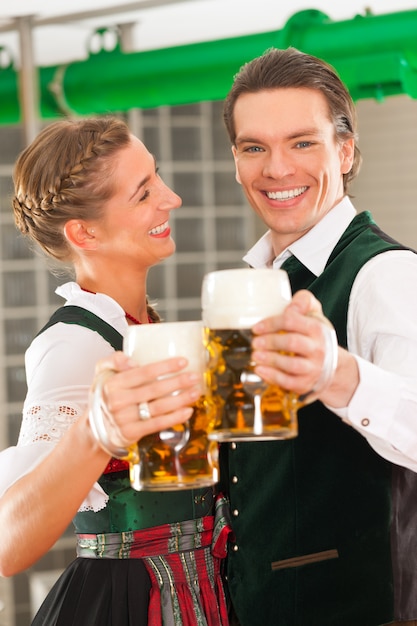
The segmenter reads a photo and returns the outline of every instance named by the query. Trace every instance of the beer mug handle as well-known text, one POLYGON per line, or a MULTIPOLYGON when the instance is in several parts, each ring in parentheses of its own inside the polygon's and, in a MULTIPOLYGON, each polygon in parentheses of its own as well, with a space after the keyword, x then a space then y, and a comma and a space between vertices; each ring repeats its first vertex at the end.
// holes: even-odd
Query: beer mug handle
POLYGON ((330 321, 323 315, 313 312, 308 312, 308 316, 317 318, 323 325, 323 333, 325 341, 325 359, 323 365, 321 374, 313 389, 306 393, 299 396, 298 400, 300 407, 304 406, 315 400, 314 395, 324 389, 330 381, 337 367, 338 361, 338 342, 336 333, 334 328, 330 321))
POLYGON ((128 460, 134 451, 118 446, 111 441, 106 426, 106 418, 109 414, 103 399, 103 385, 108 376, 115 373, 108 370, 101 373, 97 378, 94 387, 90 392, 89 397, 89 409, 88 416, 91 429, 95 438, 99 443, 103 450, 113 457, 121 459, 128 460))

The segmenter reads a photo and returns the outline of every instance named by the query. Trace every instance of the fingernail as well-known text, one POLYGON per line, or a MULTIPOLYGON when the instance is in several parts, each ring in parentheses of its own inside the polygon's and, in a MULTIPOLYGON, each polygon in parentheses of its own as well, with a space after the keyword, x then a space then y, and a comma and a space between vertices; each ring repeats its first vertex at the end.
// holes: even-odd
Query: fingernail
POLYGON ((266 345, 265 339, 261 337, 256 337, 255 339, 254 337, 252 344, 255 349, 264 349, 266 345))
POLYGON ((258 333, 262 333, 264 329, 264 325, 262 321, 260 321, 254 325, 252 331, 258 333))
POLYGON ((268 370, 266 367, 258 366, 257 366, 255 370, 256 374, 262 378, 266 378, 268 374, 268 370))
POLYGON ((260 363, 266 361, 266 355, 262 352, 258 352, 254 351, 252 354, 252 358, 255 363, 260 363))
POLYGON ((192 400, 196 400, 200 397, 201 393, 201 391, 200 389, 196 389, 191 391, 190 392, 190 397, 192 400))

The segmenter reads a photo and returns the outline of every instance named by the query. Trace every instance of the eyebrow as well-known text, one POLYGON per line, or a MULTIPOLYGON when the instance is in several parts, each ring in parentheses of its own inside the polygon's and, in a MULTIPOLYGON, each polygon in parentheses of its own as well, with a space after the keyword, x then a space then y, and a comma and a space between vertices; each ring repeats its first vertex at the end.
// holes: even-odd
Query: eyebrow
MULTIPOLYGON (((284 140, 290 140, 290 141, 304 137, 308 137, 321 134, 317 128, 307 128, 303 129, 300 129, 286 136, 284 140)), ((240 144, 247 143, 263 143, 263 141, 260 137, 256 138, 248 136, 248 137, 243 136, 239 138, 236 138, 235 143, 236 147, 240 144)))
MULTIPOLYGON (((150 180, 150 175, 147 175, 139 182, 135 190, 129 199, 130 202, 137 194, 141 188, 142 187, 150 180)), ((153 158, 155 171, 157 170, 157 163, 155 155, 151 154, 152 158, 153 158)))

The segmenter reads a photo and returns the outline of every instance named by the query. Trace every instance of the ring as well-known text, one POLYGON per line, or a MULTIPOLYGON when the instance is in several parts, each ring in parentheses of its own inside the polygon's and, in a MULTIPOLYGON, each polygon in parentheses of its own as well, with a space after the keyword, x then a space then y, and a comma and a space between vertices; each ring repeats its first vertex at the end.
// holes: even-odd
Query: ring
POLYGON ((140 402, 138 406, 139 419, 142 420, 147 420, 151 418, 151 415, 149 406, 148 402, 140 402))

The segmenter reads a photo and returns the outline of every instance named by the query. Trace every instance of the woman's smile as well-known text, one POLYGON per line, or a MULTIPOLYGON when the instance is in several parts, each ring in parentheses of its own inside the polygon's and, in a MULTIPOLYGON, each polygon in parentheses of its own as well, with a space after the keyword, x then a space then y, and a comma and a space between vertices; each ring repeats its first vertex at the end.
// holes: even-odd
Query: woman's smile
POLYGON ((160 238, 161 237, 167 237, 170 235, 171 231, 168 221, 165 221, 165 222, 151 229, 148 234, 154 237, 160 238))

